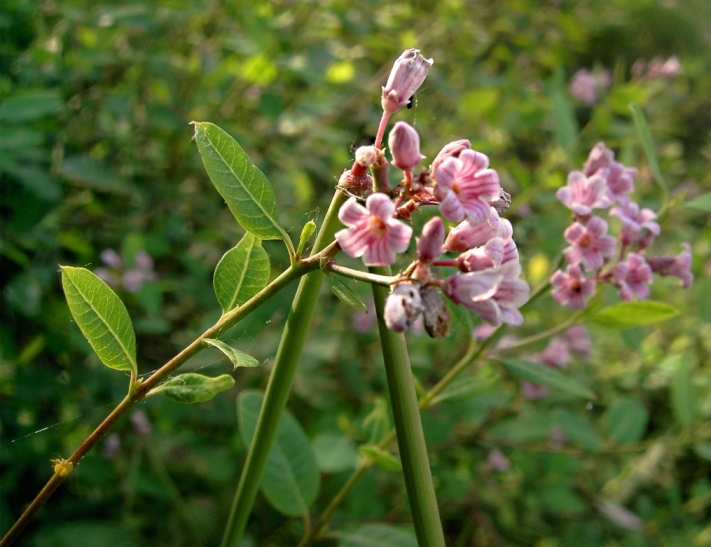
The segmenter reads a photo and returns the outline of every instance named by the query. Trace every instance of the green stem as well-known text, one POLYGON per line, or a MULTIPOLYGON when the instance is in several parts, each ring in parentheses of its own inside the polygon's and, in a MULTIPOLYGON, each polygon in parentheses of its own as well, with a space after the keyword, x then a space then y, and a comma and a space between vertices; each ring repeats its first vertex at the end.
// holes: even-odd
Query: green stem
MULTIPOLYGON (((322 252, 292 265, 247 302, 224 315, 216 324, 204 332, 200 336, 143 382, 139 380, 132 383, 128 394, 81 444, 67 460, 75 466, 104 436, 110 428, 154 387, 188 360, 208 346, 202 341, 206 338, 216 338, 247 316, 294 280, 319 268, 322 260, 329 257, 334 247, 329 247, 322 252)), ((36 496, 0 542, 0 547, 7 547, 16 540, 24 528, 47 501, 68 475, 55 472, 43 488, 36 496)), ((322 276, 319 271, 314 272, 322 276)))
MULTIPOLYGON (((444 547, 445 543, 428 457, 415 388, 404 335, 387 329, 383 315, 384 305, 389 292, 385 287, 373 285, 373 293, 378 321, 378 325, 399 449, 403 465, 403 472, 414 525, 418 541, 419 547, 444 547)), ((390 267, 371 267, 370 271, 376 274, 390 276, 390 267)))
MULTIPOLYGON (((242 536, 258 490, 269 453, 275 437, 280 417, 285 407, 299 360, 311 322, 315 306, 324 278, 324 272, 314 271, 303 277, 300 283, 287 320, 268 385, 256 429, 237 489, 222 542, 223 547, 238 545, 242 536)), ((313 251, 318 252, 333 240, 335 231, 339 227, 338 212, 345 199, 344 193, 339 190, 335 194, 317 237, 313 251)))
POLYGON ((322 268, 341 276, 350 278, 359 281, 363 281, 375 285, 380 285, 385 287, 389 287, 396 281, 397 277, 393 276, 384 276, 352 269, 337 264, 333 262, 326 262, 322 268))

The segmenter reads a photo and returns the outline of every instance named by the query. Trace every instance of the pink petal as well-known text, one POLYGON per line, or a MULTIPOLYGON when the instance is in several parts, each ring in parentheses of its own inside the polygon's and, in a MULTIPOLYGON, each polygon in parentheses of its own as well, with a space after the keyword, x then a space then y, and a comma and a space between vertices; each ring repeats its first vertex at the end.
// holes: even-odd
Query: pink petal
POLYGON ((446 195, 444 199, 441 200, 439 207, 442 214, 446 219, 455 222, 459 222, 465 219, 465 212, 455 192, 449 191, 446 195))
POLYGON ((368 230, 364 229, 351 228, 341 230, 335 234, 335 237, 343 251, 348 255, 352 257, 360 257, 373 242, 373 236, 368 230))
POLYGON ((351 197, 340 208, 338 216, 340 221, 345 225, 351 227, 366 220, 369 216, 368 211, 361 205, 357 201, 355 197, 351 197))
POLYGON ((395 205, 388 196, 382 193, 376 193, 369 196, 366 201, 366 207, 369 212, 379 218, 384 220, 392 218, 395 211, 395 205))
POLYGON ((371 244, 367 249, 363 255, 364 264, 370 266, 376 266, 393 264, 395 261, 395 254, 390 247, 389 247, 385 238, 380 238, 371 244))
MULTIPOLYGON (((489 216, 489 212, 490 206, 478 199, 472 201, 463 203, 462 204, 466 213, 467 217, 472 224, 477 224, 485 221, 489 216)), ((449 219, 457 221, 462 219, 449 219)))
POLYGON ((413 232, 413 228, 395 219, 392 219, 387 222, 387 229, 386 234, 387 240, 387 244, 394 252, 401 253, 407 250, 413 232))

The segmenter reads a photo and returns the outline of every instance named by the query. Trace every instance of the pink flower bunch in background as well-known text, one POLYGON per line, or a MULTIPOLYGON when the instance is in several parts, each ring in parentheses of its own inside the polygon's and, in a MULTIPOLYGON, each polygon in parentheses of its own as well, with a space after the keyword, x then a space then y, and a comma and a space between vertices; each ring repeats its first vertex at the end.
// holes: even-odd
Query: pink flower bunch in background
POLYGON ((133 259, 134 265, 132 269, 127 269, 121 256, 113 249, 105 249, 100 256, 102 262, 106 267, 95 268, 94 272, 98 277, 112 287, 121 286, 128 292, 134 293, 139 291, 145 282, 153 282, 159 280, 153 268, 153 261, 149 254, 144 250, 140 250, 135 254, 133 259))
POLYGON ((611 87, 612 79, 609 71, 605 69, 600 71, 592 72, 586 69, 579 69, 570 80, 569 89, 573 96, 588 106, 592 107, 598 103, 601 94, 611 87))
POLYGON ((614 159, 614 152, 599 142, 591 152, 582 170, 570 173, 566 186, 558 190, 557 198, 573 212, 575 222, 565 230, 564 236, 569 245, 563 252, 568 264, 564 270, 557 270, 550 279, 554 287, 553 296, 559 303, 574 309, 584 309, 590 297, 594 295, 597 283, 610 283, 617 287, 620 298, 625 300, 648 298, 654 273, 679 277, 685 289, 692 284, 690 245, 684 242, 682 252, 676 256, 648 256, 649 248, 661 231, 655 212, 639 205, 630 198, 637 170, 623 165, 614 159), (608 234, 609 222, 594 214, 595 209, 607 209, 609 215, 618 219, 620 223, 619 233, 615 236, 608 234))

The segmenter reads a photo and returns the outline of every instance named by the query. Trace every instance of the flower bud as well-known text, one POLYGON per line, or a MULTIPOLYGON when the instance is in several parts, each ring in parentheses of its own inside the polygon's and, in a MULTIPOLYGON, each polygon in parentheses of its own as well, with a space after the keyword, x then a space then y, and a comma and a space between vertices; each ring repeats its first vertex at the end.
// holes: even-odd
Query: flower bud
POLYGON ((382 89, 381 103, 384 110, 391 114, 396 112, 408 103, 409 99, 419 88, 425 79, 433 61, 426 59, 415 49, 408 49, 402 53, 395 63, 386 84, 382 89))
POLYGON ((355 153, 355 162, 364 167, 370 167, 378 162, 378 155, 379 151, 376 147, 371 145, 372 146, 362 146, 357 149, 355 153))
POLYGON ((422 312, 423 308, 419 288, 415 285, 407 283, 403 283, 396 286, 388 297, 385 304, 384 311, 384 318, 388 328, 396 332, 403 332, 411 328, 416 320, 422 312))
POLYGON ((450 252, 462 252, 478 246, 484 245, 488 240, 497 236, 499 220, 498 213, 492 208, 488 221, 483 222, 472 225, 467 219, 450 230, 444 245, 444 250, 450 252))
POLYGON ((426 263, 430 263, 438 258, 441 254, 445 236, 445 227, 440 217, 435 216, 426 223, 422 230, 422 235, 417 241, 417 250, 419 261, 426 263))
POLYGON ((417 166, 424 157, 420 153, 419 147, 420 145, 418 133, 413 127, 401 121, 396 123, 389 135, 389 139, 388 143, 393 159, 392 164, 400 169, 408 171, 417 166))
POLYGON ((373 192, 373 178, 367 173, 367 169, 356 162, 351 170, 345 169, 338 182, 338 186, 346 190, 351 194, 363 198, 369 195, 373 192))
POLYGON ((432 285, 426 285, 420 290, 423 308, 423 312, 424 326, 430 337, 435 338, 443 338, 449 333, 450 316, 443 298, 438 289, 432 285))
POLYGON ((454 157, 457 158, 462 151, 467 149, 471 149, 471 145, 469 141, 465 139, 451 142, 445 145, 435 158, 430 167, 430 172, 434 173, 437 167, 445 160, 450 157, 454 157))

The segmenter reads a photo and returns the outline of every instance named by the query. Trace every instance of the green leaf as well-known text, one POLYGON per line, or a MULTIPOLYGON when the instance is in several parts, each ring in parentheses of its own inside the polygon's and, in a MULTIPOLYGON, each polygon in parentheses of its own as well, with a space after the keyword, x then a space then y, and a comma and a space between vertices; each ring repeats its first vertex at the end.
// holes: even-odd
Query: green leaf
POLYGON ((673 307, 660 302, 650 301, 641 301, 639 302, 623 302, 603 309, 591 317, 591 320, 606 328, 617 329, 622 329, 655 323, 667 320, 679 314, 678 311, 673 307))
POLYGON ((651 170, 657 182, 665 196, 668 192, 666 183, 662 174, 655 151, 651 133, 641 107, 635 103, 631 103, 630 106, 640 139, 641 139, 643 147, 649 161, 651 170))
POLYGON ((399 459, 390 452, 375 445, 361 445, 358 450, 362 456, 370 460, 375 464, 388 471, 393 471, 398 472, 402 471, 402 465, 399 459))
POLYGON ((220 392, 230 389, 234 386, 235 382, 233 378, 227 373, 217 377, 209 377, 195 373, 186 373, 171 378, 148 393, 149 396, 161 393, 171 400, 175 402, 186 404, 197 403, 207 401, 211 399, 220 392))
POLYGON ((123 303, 107 284, 87 269, 64 266, 60 266, 62 273, 62 284, 70 311, 75 321, 102 362, 107 366, 113 369, 137 372, 135 333, 128 313, 123 303))
POLYGON ((11 97, 5 100, 0 107, 0 121, 5 122, 26 122, 40 118, 52 113, 58 109, 62 104, 62 100, 57 89, 39 89, 35 90, 29 90, 11 97))
POLYGON ((552 425, 550 418, 547 414, 539 413, 533 413, 533 414, 502 420, 490 428, 489 432, 493 438, 498 439, 517 444, 526 444, 544 440, 549 437, 552 425))
POLYGON ((592 391, 565 375, 547 366, 525 360, 512 358, 500 361, 510 373, 519 378, 536 384, 545 386, 556 389, 570 395, 590 399, 596 399, 592 391))
POLYGON ((358 457, 358 453, 354 441, 346 435, 327 434, 317 435, 312 444, 313 450, 316 457, 318 465, 321 471, 327 473, 338 473, 346 470, 355 468, 358 457))
POLYGON ((482 377, 466 377, 458 379, 449 385, 437 396, 432 401, 433 406, 443 401, 460 401, 470 399, 476 395, 484 392, 488 390, 498 381, 498 377, 494 375, 489 375, 482 377))
POLYGON ((259 366, 259 361, 255 358, 234 348, 219 340, 206 338, 202 341, 220 350, 223 354, 227 356, 233 364, 235 369, 239 367, 247 367, 251 368, 259 366))
POLYGON ((687 357, 683 355, 676 355, 669 358, 677 363, 672 377, 671 392, 671 404, 675 417, 684 429, 689 429, 693 424, 695 417, 695 412, 696 396, 691 375, 691 368, 687 357))
POLYGON ((592 452, 599 452, 603 444, 603 440, 586 417, 576 413, 571 412, 561 409, 557 409, 553 414, 553 419, 562 429, 568 438, 575 444, 583 448, 592 452))
POLYGON ((683 207, 704 212, 711 213, 711 192, 697 197, 685 203, 683 207))
POLYGON ((238 222, 245 230, 262 239, 282 239, 290 242, 288 236, 279 223, 275 194, 267 178, 252 162, 237 142, 223 130, 213 124, 205 122, 192 122, 195 127, 195 138, 207 172, 216 188, 225 201, 238 222))
POLYGON ((224 314, 246 302, 267 285, 270 273, 270 266, 268 254, 263 248, 260 240, 248 232, 236 246, 225 254, 218 264, 215 270, 213 285, 216 296, 224 314))
MULTIPOLYGON (((280 420, 275 441, 270 451, 261 483, 262 492, 273 507, 285 515, 298 516, 304 515, 317 496, 320 480, 318 465, 306 435, 300 425, 288 412, 284 412, 280 420)), ((255 432, 260 410, 264 397, 260 392, 246 391, 240 395, 238 402, 240 431, 243 441, 247 445, 251 444, 255 432)))
POLYGON ((361 526, 354 531, 343 535, 339 540, 339 547, 418 547, 416 536, 411 531, 385 524, 367 524, 361 526))
POLYGON ((643 436, 647 426, 649 418, 649 413, 642 403, 636 399, 626 398, 615 401, 606 412, 604 418, 605 428, 610 439, 618 444, 639 441, 643 436))
POLYGON ((334 276, 330 276, 331 282, 331 290, 337 298, 349 306, 360 311, 367 311, 367 306, 351 289, 340 280, 334 276))

